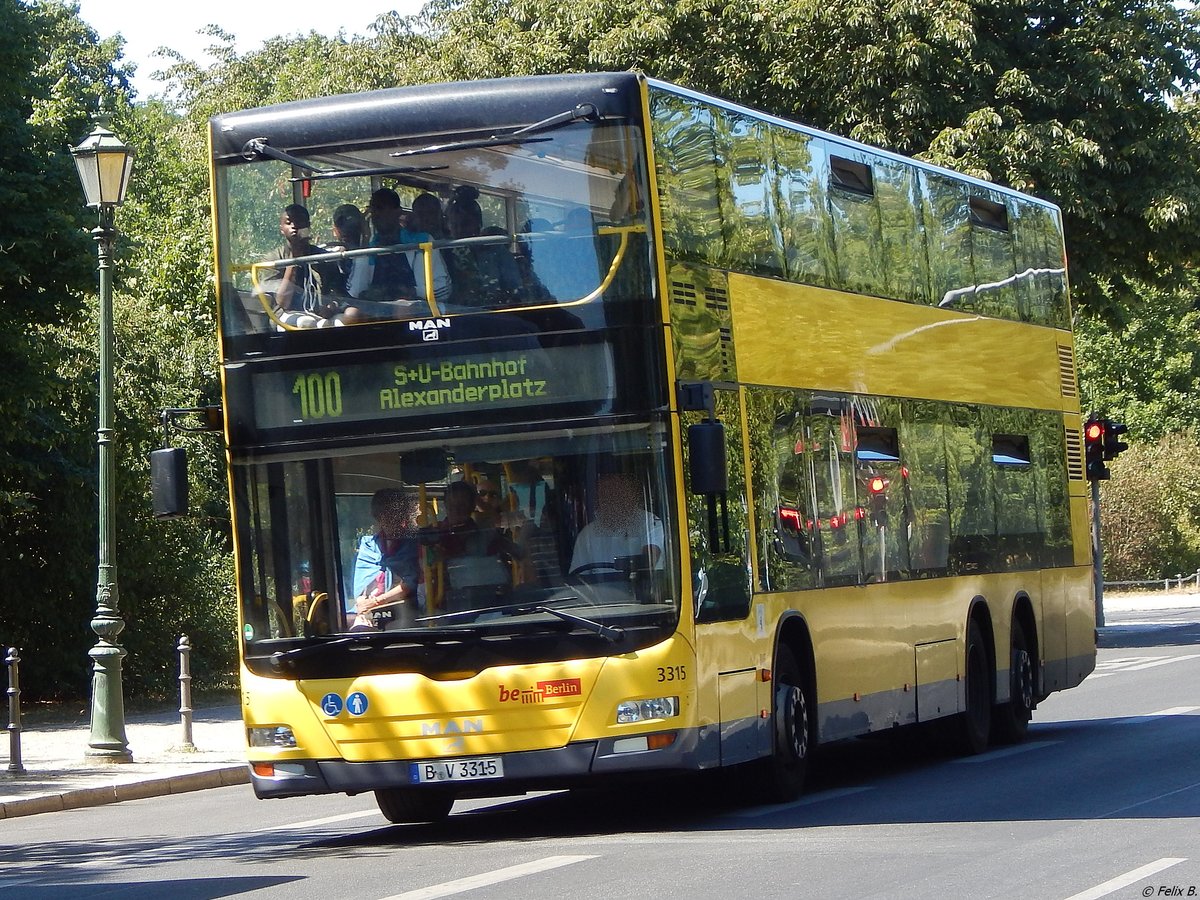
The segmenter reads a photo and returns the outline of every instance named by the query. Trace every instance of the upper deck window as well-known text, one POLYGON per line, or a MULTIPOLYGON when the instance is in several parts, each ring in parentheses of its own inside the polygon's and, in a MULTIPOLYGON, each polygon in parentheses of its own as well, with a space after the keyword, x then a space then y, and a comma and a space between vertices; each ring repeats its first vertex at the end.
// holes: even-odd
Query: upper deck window
POLYGON ((225 335, 291 332, 388 321, 418 320, 483 312, 507 313, 538 309, 569 309, 578 317, 583 309, 648 297, 652 267, 646 222, 647 192, 642 140, 637 128, 621 123, 577 121, 507 142, 466 134, 396 134, 317 151, 269 146, 253 160, 233 159, 220 162, 217 173, 219 268, 225 335))
POLYGON ((973 226, 989 229, 1000 232, 1009 232, 1009 223, 1007 209, 1004 204, 982 197, 974 196, 969 199, 970 221, 973 226))
POLYGON ((874 184, 870 165, 836 156, 830 156, 830 186, 865 196, 872 196, 874 192, 874 184))

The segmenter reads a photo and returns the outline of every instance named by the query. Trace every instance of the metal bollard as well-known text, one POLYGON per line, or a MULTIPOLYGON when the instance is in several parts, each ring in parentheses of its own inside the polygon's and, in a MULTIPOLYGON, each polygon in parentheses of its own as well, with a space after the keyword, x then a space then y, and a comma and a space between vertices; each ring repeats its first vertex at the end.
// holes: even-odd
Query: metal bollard
POLYGON ((185 633, 180 639, 178 649, 180 656, 180 695, 181 701, 180 712, 183 735, 182 750, 195 750, 192 735, 191 678, 190 671, 190 641, 185 633))
POLYGON ((9 676, 8 696, 9 704, 9 722, 8 727, 10 748, 7 772, 23 775, 26 771, 22 762, 21 739, 21 722, 19 676, 19 656, 17 648, 10 646, 6 659, 9 676))

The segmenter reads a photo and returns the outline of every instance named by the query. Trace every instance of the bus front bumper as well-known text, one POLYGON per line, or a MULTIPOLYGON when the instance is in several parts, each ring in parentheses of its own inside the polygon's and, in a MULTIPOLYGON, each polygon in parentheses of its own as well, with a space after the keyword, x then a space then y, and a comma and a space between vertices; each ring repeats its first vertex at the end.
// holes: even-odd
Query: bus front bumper
MULTIPOLYGON (((398 760, 371 762, 351 762, 343 760, 295 760, 250 763, 251 780, 256 796, 261 799, 332 793, 358 794, 379 789, 412 787, 433 790, 451 790, 461 796, 499 796, 530 790, 563 788, 583 784, 598 776, 616 776, 650 772, 690 772, 718 764, 718 742, 705 739, 702 729, 679 730, 673 743, 661 749, 629 749, 629 739, 604 739, 574 743, 561 748, 496 754, 503 762, 503 777, 436 784, 420 784, 417 780, 418 761, 398 760)), ((440 758, 432 762, 449 763, 455 758, 440 758)))

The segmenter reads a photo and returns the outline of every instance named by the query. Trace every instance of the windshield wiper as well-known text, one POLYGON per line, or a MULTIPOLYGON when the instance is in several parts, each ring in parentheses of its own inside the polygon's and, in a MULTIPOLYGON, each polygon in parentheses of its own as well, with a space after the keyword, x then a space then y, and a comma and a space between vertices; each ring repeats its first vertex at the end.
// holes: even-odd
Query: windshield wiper
POLYGON ((292 183, 348 177, 370 177, 447 170, 447 165, 419 166, 395 166, 353 169, 321 169, 306 160, 270 146, 267 138, 256 138, 248 141, 242 147, 242 157, 250 161, 267 158, 283 162, 306 171, 306 175, 289 178, 292 183))
MULTIPOLYGON (((496 613, 521 614, 536 609, 536 605, 529 600, 520 602, 474 609, 463 610, 422 617, 415 620, 419 623, 443 622, 447 620, 468 619, 477 618, 482 615, 496 613)), ((569 602, 579 602, 580 598, 567 595, 542 602, 546 603, 569 602)))
POLYGON ((354 169, 330 170, 312 170, 312 174, 304 176, 289 178, 290 183, 352 177, 368 177, 430 172, 448 169, 448 165, 441 164, 425 166, 397 166, 354 169))
POLYGON ((418 619, 419 622, 431 622, 470 617, 476 619, 483 614, 500 613, 507 615, 525 615, 536 612, 549 614, 571 624, 582 627, 614 643, 624 637, 625 631, 617 627, 608 626, 593 620, 557 609, 547 604, 564 602, 579 603, 581 598, 570 596, 551 599, 539 604, 526 602, 454 612, 418 619))
POLYGON ((549 138, 531 136, 582 120, 597 122, 600 118, 597 108, 593 103, 581 103, 575 107, 519 129, 507 135, 493 135, 487 138, 467 140, 430 145, 422 148, 391 153, 390 157, 405 157, 445 151, 483 148, 549 141, 549 138))
POLYGON ((567 622, 584 628, 591 631, 609 641, 615 643, 624 637, 625 631, 618 627, 609 626, 591 619, 576 615, 557 609, 545 606, 529 607, 529 611, 543 612, 561 619, 567 622))

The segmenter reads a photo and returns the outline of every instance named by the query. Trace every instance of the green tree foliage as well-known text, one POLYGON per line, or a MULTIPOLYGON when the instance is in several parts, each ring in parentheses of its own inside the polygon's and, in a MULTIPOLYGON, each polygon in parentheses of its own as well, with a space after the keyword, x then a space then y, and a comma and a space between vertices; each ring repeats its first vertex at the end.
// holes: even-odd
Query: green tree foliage
POLYGON ((56 374, 62 355, 51 331, 53 324, 78 313, 84 293, 96 279, 92 241, 81 226, 86 221, 78 181, 67 147, 87 133, 88 114, 102 91, 123 85, 123 74, 113 63, 116 44, 101 44, 70 7, 3 0, 0 4, 0 68, 7 74, 0 87, 0 113, 5 139, 0 149, 0 206, 6 215, 0 257, 0 351, 6 363, 0 371, 0 555, 0 581, 11 587, 0 604, 0 634, 27 650, 29 684, 86 678, 86 647, 75 634, 86 629, 89 593, 95 595, 94 527, 80 526, 95 519, 94 486, 87 482, 79 444, 80 410, 56 374))
POLYGON ((131 200, 117 212, 119 232, 115 270, 118 602, 129 627, 121 638, 131 652, 125 664, 127 697, 172 693, 176 685, 175 645, 181 631, 193 637, 197 685, 229 682, 235 660, 223 464, 216 440, 195 441, 196 504, 205 515, 164 528, 150 520, 146 456, 161 443, 158 409, 215 401, 214 325, 203 148, 185 157, 174 132, 179 119, 159 106, 131 108, 119 39, 101 40, 80 20, 74 3, 0 1, 0 61, 8 77, 0 88, 0 117, 5 125, 0 196, 7 217, 0 257, 0 349, 6 358, 0 384, 0 580, 11 588, 0 601, 0 641, 22 647, 23 691, 29 696, 84 696, 90 674, 88 651, 97 639, 88 626, 96 601, 97 270, 95 245, 88 232, 96 223, 95 213, 87 210, 68 149, 86 135, 101 100, 114 117, 113 126, 138 152, 131 200))
POLYGON ((1102 484, 1101 495, 1105 580, 1112 581, 1155 579, 1200 570, 1200 446, 1194 433, 1172 433, 1164 436, 1155 443, 1133 445, 1110 465, 1113 478, 1102 484))
POLYGON ((1118 325, 1095 317, 1083 317, 1076 327, 1076 349, 1085 411, 1095 411, 1128 425, 1131 440, 1152 443, 1168 433, 1200 430, 1200 315, 1194 300, 1200 290, 1200 279, 1192 272, 1185 287, 1174 291, 1145 287, 1138 291, 1140 302, 1122 313, 1124 321, 1118 325))

